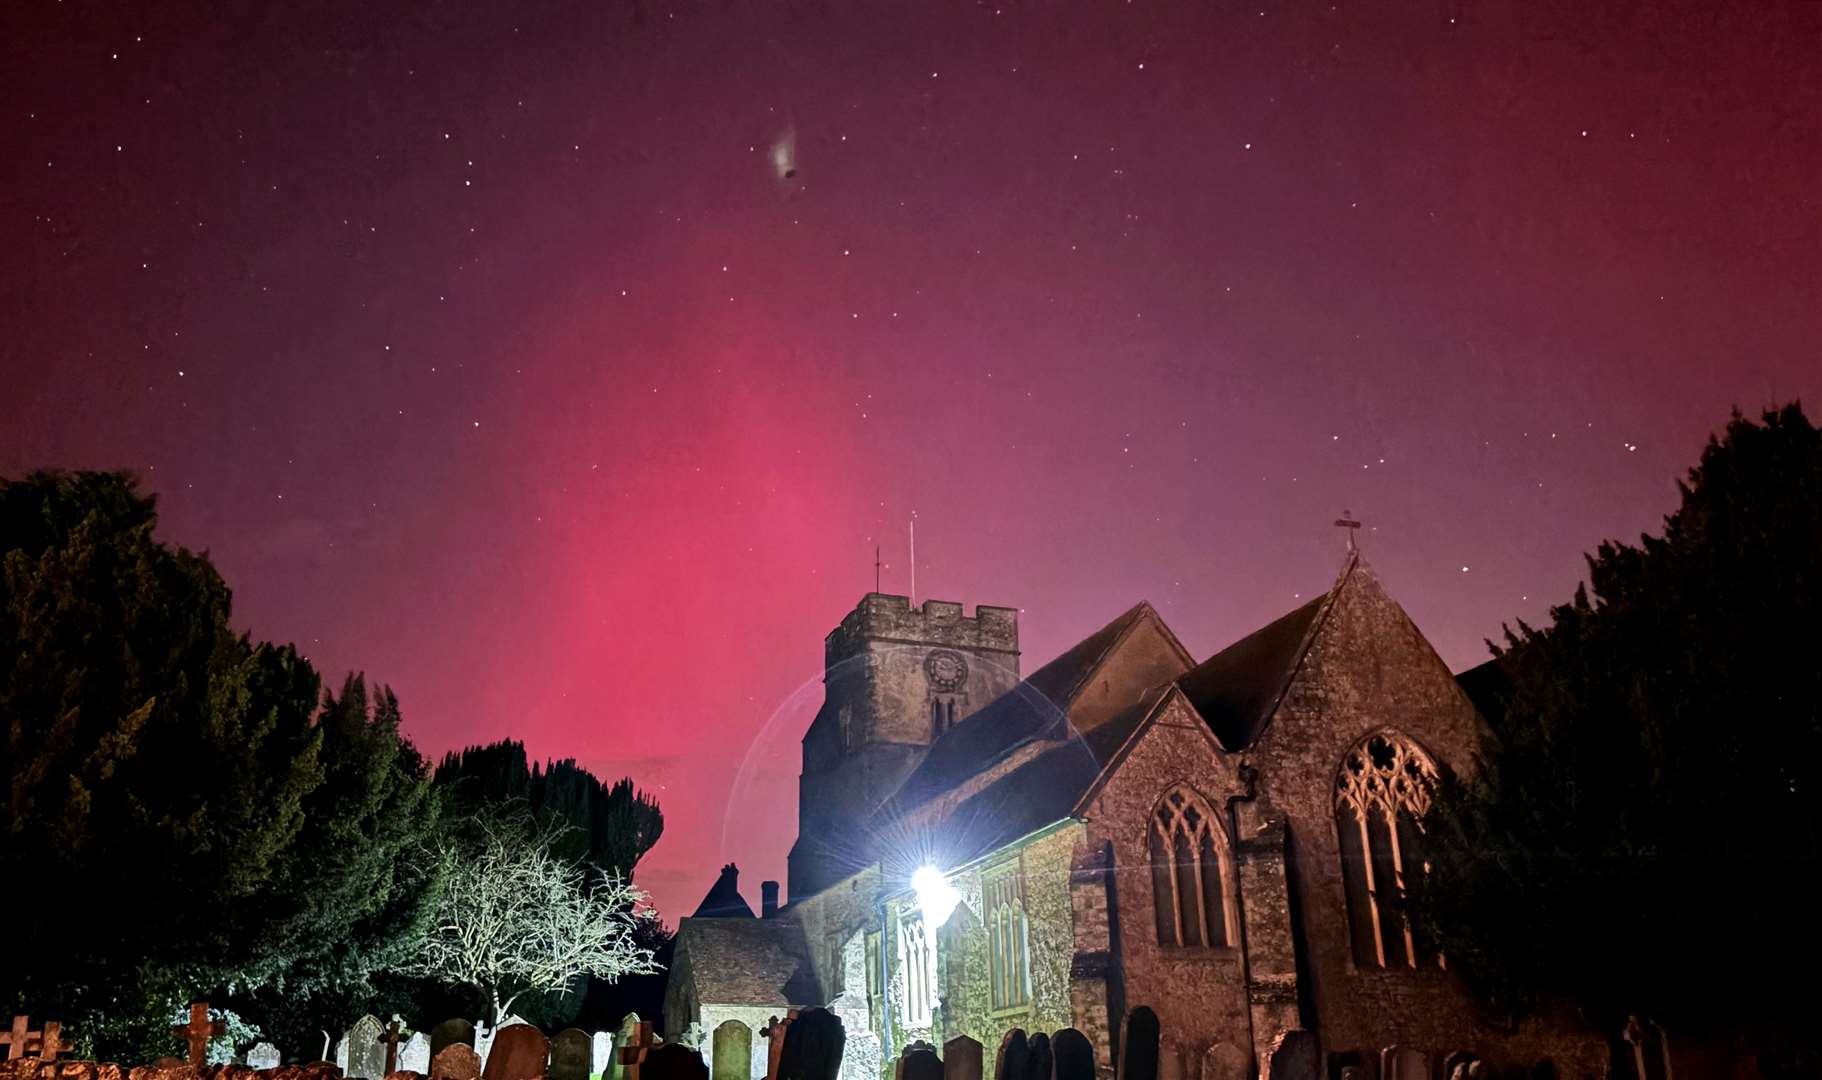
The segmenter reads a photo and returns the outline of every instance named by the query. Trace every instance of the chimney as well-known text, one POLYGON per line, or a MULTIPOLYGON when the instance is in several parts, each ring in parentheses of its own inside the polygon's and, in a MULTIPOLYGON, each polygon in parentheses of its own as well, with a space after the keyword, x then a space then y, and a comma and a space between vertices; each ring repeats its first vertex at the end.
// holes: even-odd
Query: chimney
POLYGON ((762 881, 761 886, 761 895, 762 901, 761 918, 771 918, 776 914, 778 906, 779 885, 778 881, 762 881))

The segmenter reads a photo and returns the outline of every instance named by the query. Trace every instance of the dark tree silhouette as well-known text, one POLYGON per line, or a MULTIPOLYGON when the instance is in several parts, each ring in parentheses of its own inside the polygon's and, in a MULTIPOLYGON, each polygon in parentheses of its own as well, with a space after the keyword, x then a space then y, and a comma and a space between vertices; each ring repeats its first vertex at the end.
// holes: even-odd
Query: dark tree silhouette
POLYGON ((1540 629, 1518 624, 1492 664, 1469 675, 1496 730, 1471 780, 1446 780, 1430 820, 1432 869, 1411 898, 1416 924, 1458 970, 1496 1004, 1523 1010, 1551 997, 1573 1001, 1609 1020, 1632 1011, 1696 1025, 1779 1016, 1804 1000, 1786 991, 1787 972, 1814 970, 1822 951, 1810 890, 1822 853, 1822 436, 1795 404, 1750 421, 1736 413, 1720 438, 1710 440, 1661 536, 1604 545, 1588 561, 1588 583, 1540 629))

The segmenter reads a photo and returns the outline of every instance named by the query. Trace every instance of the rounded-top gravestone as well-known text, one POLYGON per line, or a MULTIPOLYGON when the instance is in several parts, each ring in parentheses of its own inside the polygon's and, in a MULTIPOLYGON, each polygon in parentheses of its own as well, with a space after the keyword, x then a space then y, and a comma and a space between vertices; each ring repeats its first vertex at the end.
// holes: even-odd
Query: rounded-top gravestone
POLYGON ((572 1027, 559 1032, 550 1042, 549 1080, 588 1080, 591 1065, 593 1044, 591 1036, 585 1031, 572 1027))
POLYGON ((708 1069, 699 1052, 681 1043, 669 1043, 658 1047, 649 1052, 640 1066, 640 1080, 709 1080, 708 1069))
POLYGON ((453 1042, 432 1056, 429 1073, 433 1080, 479 1080, 481 1073, 481 1065, 479 1057, 471 1046, 462 1042, 453 1042))
POLYGON ((483 1080, 535 1080, 546 1075, 550 1053, 550 1043, 538 1028, 526 1023, 516 1023, 500 1028, 495 1035, 482 1072, 483 1080))
POLYGON ((431 1031, 429 1039, 429 1053, 433 1061, 442 1050, 453 1044, 463 1044, 473 1049, 475 1041, 475 1025, 466 1019, 454 1018, 436 1025, 431 1031))

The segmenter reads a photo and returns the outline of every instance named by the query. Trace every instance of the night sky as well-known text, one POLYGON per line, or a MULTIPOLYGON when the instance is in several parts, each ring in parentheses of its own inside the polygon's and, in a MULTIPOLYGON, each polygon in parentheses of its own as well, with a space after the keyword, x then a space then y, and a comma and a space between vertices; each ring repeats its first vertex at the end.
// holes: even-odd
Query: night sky
POLYGON ((1822 4, 1690 2, 1008 4, 498 2, 105 4, 12 0, 0 25, 0 476, 42 466, 134 468, 159 496, 165 538, 212 553, 254 635, 296 642, 332 680, 357 667, 398 689, 410 734, 427 753, 508 735, 657 793, 668 825, 638 875, 670 919, 687 912, 729 858, 754 897, 794 838, 797 741, 820 699, 821 638, 872 584, 878 543, 886 592, 909 588, 906 524, 916 516, 918 596, 1019 606, 1027 672, 1140 599, 1151 599, 1198 659, 1326 588, 1344 551, 1334 518, 1353 510, 1367 557, 1452 667, 1475 664, 1502 623, 1568 597, 1593 544, 1657 526, 1680 475, 1729 412, 1822 392, 1822 4))

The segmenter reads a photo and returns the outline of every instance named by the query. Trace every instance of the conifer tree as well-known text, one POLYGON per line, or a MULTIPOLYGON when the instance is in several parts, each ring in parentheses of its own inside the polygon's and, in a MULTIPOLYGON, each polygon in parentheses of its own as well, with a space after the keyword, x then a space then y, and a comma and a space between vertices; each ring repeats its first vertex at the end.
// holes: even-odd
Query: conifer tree
POLYGON ((1737 414, 1692 470, 1661 536, 1603 544, 1588 561, 1588 583, 1540 629, 1520 624, 1495 651, 1503 687, 1492 696, 1495 731, 1472 778, 1447 781, 1430 819, 1431 870, 1412 899, 1417 923, 1457 971, 1501 1006, 1521 1009, 1564 998, 1613 1023, 1631 1012, 1694 1026, 1773 1017, 1805 1000, 1786 991, 1784 974, 1815 970, 1822 950, 1810 889, 1822 864, 1822 435, 1794 404, 1750 421, 1737 414))

